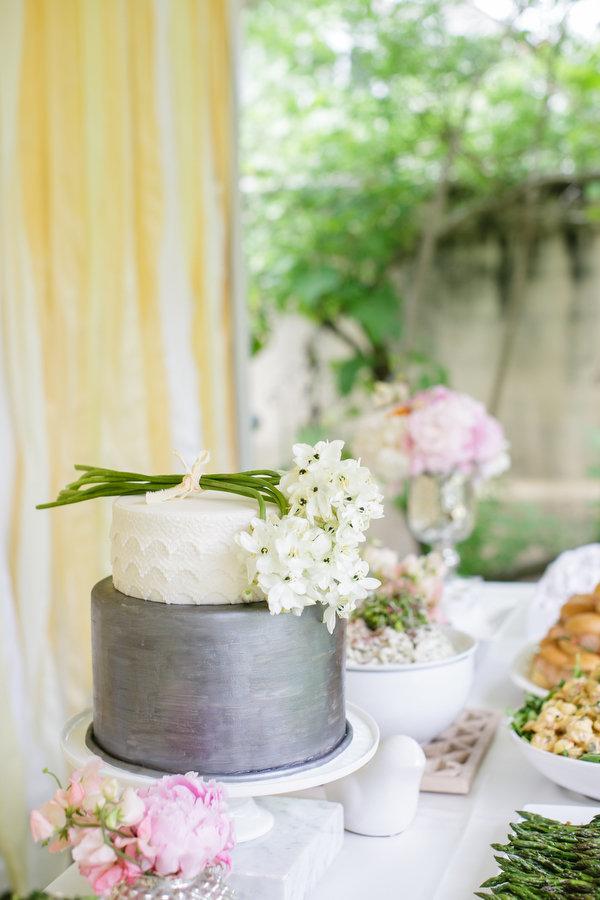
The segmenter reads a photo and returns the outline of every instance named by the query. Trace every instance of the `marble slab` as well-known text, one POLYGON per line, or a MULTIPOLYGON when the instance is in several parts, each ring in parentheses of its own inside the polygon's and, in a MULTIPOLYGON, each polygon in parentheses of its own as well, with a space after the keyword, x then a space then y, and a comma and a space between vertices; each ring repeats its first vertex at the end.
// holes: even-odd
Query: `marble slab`
MULTIPOLYGON (((236 900, 306 900, 342 848, 343 838, 343 810, 340 804, 319 800, 284 797, 265 798, 260 800, 275 817, 274 828, 264 837, 237 846, 233 852, 233 868, 229 881, 235 892, 236 900)), ((79 875, 76 865, 72 866, 47 887, 48 893, 63 897, 90 896, 90 885, 79 875)))
POLYGON ((278 797, 271 797, 259 800, 275 817, 274 828, 263 837, 240 845, 233 850, 233 869, 229 880, 236 891, 236 900, 304 900, 316 885, 341 849, 344 836, 343 809, 340 804, 319 800, 278 797))

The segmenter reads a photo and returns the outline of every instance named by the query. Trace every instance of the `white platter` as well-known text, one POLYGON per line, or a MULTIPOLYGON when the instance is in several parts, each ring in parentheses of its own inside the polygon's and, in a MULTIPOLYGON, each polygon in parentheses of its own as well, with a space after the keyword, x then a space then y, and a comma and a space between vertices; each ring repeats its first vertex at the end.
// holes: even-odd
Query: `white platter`
MULTIPOLYGON (((379 742, 379 729, 374 719, 359 707, 349 703, 346 707, 346 716, 352 728, 352 737, 345 749, 332 759, 311 769, 296 772, 276 771, 268 778, 262 777, 254 781, 229 782, 222 784, 229 800, 229 806, 235 822, 237 842, 240 843, 266 834, 273 827, 273 817, 266 809, 255 803, 253 798, 301 791, 323 785, 350 775, 368 762, 376 752, 379 742)), ((61 749, 70 768, 80 768, 95 757, 86 742, 86 735, 92 720, 92 711, 88 709, 70 719, 64 727, 61 736, 61 749)), ((122 783, 136 788, 145 787, 156 781, 156 777, 131 771, 104 761, 101 770, 103 775, 116 778, 122 783)))
POLYGON ((526 804, 522 810, 564 823, 568 823, 576 825, 588 824, 595 816, 600 815, 600 806, 594 806, 564 805, 542 804, 526 804))
POLYGON ((539 697, 545 697, 549 691, 530 681, 529 675, 533 658, 538 651, 538 647, 537 643, 530 643, 521 648, 514 658, 510 671, 510 679, 518 688, 539 697))

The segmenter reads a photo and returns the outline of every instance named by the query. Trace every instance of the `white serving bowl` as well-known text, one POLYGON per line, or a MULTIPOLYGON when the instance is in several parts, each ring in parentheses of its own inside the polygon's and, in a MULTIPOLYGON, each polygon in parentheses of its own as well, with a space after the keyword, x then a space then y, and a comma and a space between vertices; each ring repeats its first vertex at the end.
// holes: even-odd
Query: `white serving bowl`
POLYGON ((449 727, 464 708, 473 682, 476 641, 467 634, 444 625, 443 629, 457 653, 446 659, 431 662, 406 664, 347 664, 346 689, 348 700, 369 712, 379 725, 382 738, 397 734, 407 735, 422 743, 426 743, 449 727))
POLYGON ((546 777, 558 785, 600 801, 600 763, 578 760, 559 755, 534 747, 526 740, 518 735, 511 727, 511 736, 522 754, 533 767, 546 777))

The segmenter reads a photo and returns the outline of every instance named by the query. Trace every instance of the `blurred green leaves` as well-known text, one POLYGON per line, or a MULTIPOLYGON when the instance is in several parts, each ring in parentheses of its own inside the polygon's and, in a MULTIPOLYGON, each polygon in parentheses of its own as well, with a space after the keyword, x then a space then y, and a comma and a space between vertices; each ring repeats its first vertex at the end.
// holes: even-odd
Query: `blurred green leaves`
MULTIPOLYGON (((600 50, 590 37, 560 24, 569 0, 528 0, 519 15, 498 20, 455 0, 256 0, 246 7, 242 166, 250 304, 256 350, 265 343, 274 311, 297 311, 323 327, 351 322, 348 360, 337 364, 338 388, 347 394, 357 381, 408 370, 427 379, 427 345, 411 348, 422 357, 418 366, 403 346, 403 309, 411 284, 411 268, 431 216, 428 205, 447 164, 452 141, 458 145, 450 166, 446 220, 467 209, 495 202, 504 192, 533 178, 599 170, 598 111, 600 107, 600 50), (541 21, 537 33, 530 23, 541 21)), ((597 200, 590 195, 589 221, 597 219, 597 200)))
POLYGON ((371 369, 371 359, 363 354, 356 354, 342 361, 336 361, 334 364, 337 386, 339 391, 342 396, 348 395, 353 388, 361 372, 365 373, 371 369))

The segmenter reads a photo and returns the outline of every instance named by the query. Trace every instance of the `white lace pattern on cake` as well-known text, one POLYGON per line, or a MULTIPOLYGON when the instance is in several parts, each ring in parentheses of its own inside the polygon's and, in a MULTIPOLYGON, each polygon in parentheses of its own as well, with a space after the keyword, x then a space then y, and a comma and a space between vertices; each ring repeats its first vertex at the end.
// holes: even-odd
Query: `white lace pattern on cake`
POLYGON ((114 505, 111 532, 111 556, 113 579, 116 589, 132 597, 170 604, 224 604, 240 602, 248 582, 245 567, 233 538, 256 514, 256 506, 250 502, 217 499, 204 495, 151 506, 145 504, 144 497, 120 498, 114 505))

